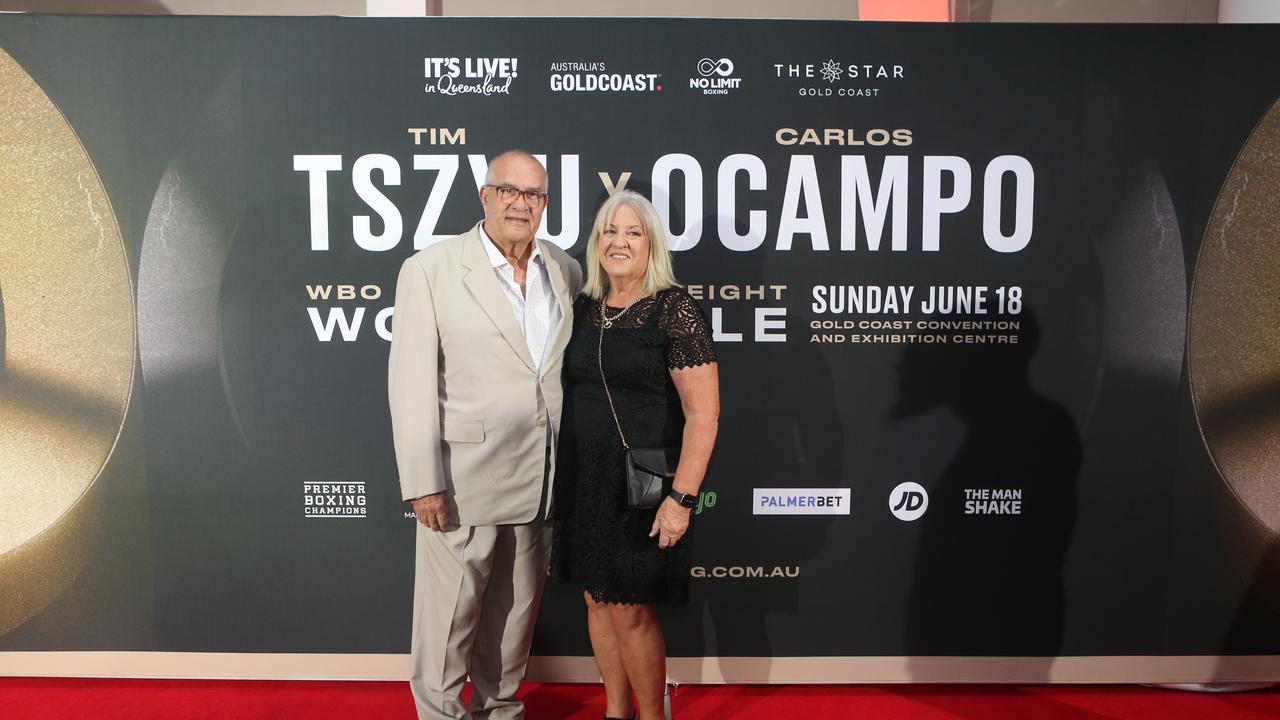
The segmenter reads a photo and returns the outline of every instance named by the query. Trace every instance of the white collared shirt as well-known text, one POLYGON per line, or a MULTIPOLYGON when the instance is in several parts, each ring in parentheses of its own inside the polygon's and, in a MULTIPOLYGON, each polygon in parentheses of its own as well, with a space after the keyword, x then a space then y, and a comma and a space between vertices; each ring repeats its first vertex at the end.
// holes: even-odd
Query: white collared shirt
POLYGON ((483 245, 505 296, 523 333, 527 348, 539 372, 543 367, 547 347, 561 319, 560 309, 554 297, 545 260, 538 240, 534 238, 525 278, 525 289, 523 293, 515 278, 515 269, 489 237, 481 222, 479 229, 483 245))

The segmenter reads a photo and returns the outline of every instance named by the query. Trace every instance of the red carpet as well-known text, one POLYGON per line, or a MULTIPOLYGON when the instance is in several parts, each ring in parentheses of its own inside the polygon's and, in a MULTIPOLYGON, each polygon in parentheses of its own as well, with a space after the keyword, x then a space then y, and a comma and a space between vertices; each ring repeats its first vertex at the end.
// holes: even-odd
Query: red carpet
MULTIPOLYGON (((677 720, 844 718, 867 720, 939 720, 974 719, 991 720, 1141 718, 1168 720, 1218 720, 1280 718, 1280 690, 1227 694, 1201 694, 1128 686, 733 686, 707 685, 679 687, 674 703, 677 720)), ((240 720, 305 718, 309 720, 413 720, 415 716, 406 683, 359 682, 265 682, 0 678, 0 717, 4 720, 160 720, 215 719, 240 720)), ((530 720, 600 720, 604 697, 595 685, 528 684, 524 691, 530 720)))

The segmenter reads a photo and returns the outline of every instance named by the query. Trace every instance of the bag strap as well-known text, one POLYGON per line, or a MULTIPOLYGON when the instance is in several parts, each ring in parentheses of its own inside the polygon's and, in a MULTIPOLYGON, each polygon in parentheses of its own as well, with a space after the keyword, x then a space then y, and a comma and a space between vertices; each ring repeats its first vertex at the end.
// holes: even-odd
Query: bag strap
MULTIPOLYGON (((603 321, 599 324, 599 336, 597 352, 598 366, 598 370, 618 433, 623 447, 625 451, 631 451, 623 433, 606 380, 603 367, 602 353, 603 339, 605 329, 603 321)), ((602 299, 600 303, 602 313, 603 315, 604 300, 602 299)))

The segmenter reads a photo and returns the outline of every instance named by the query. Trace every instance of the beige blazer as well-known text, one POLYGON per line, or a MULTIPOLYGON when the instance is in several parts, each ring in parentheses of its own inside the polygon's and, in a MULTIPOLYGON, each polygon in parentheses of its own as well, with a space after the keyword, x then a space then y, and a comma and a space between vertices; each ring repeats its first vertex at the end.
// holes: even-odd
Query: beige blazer
POLYGON ((538 514, 544 481, 547 422, 558 439, 562 408, 561 374, 564 351, 571 333, 573 300, 583 284, 579 263, 554 244, 541 243, 554 296, 561 310, 561 320, 550 339, 540 374, 528 351, 524 336, 485 252, 478 227, 424 249, 405 260, 397 282, 388 383, 393 435, 403 500, 446 491, 450 524, 469 525, 517 524, 532 521, 538 514))

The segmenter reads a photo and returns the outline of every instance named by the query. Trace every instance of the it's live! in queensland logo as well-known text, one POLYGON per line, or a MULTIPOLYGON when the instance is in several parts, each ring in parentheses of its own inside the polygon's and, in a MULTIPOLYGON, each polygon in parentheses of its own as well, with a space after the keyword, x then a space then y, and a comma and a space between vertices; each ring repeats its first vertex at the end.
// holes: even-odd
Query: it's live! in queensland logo
POLYGON ((423 88, 426 93, 450 96, 465 94, 486 96, 500 94, 509 94, 513 81, 518 75, 518 57, 426 57, 424 61, 424 76, 427 81, 423 88))

